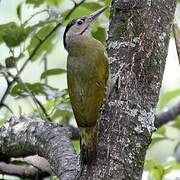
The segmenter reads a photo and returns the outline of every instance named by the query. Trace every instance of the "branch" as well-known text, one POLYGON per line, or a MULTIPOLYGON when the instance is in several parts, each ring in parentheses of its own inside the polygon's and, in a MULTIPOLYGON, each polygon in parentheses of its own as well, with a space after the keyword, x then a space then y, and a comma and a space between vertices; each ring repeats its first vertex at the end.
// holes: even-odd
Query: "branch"
MULTIPOLYGON (((46 36, 40 41, 39 42, 33 51, 27 59, 22 66, 19 71, 11 82, 9 83, 7 88, 2 97, 0 101, 0 104, 4 104, 4 102, 7 97, 9 93, 11 88, 16 81, 16 77, 17 79, 18 77, 22 72, 25 68, 29 62, 34 56, 39 49, 46 40, 61 26, 65 20, 67 20, 76 9, 78 7, 83 3, 84 3, 85 0, 83 0, 78 3, 74 3, 74 7, 70 10, 68 14, 64 17, 62 21, 57 24, 46 36)), ((3 106, 0 106, 0 110, 2 107, 3 106)))
POLYGON ((36 168, 42 171, 43 172, 48 172, 50 174, 52 173, 49 162, 44 158, 37 155, 33 156, 29 156, 24 158, 12 158, 11 162, 14 163, 20 162, 24 162, 31 165, 36 168))
POLYGON ((158 128, 165 124, 166 124, 171 121, 172 121, 177 117, 180 115, 180 100, 177 104, 168 110, 164 112, 163 111, 160 115, 156 116, 155 123, 154 123, 156 128, 158 128))
POLYGON ((2 162, 0 162, 0 173, 3 174, 13 175, 17 176, 21 178, 35 179, 37 179, 38 177, 39 180, 45 178, 43 177, 47 177, 51 175, 50 174, 46 172, 39 171, 39 170, 33 167, 28 167, 30 168, 25 167, 21 167, 13 164, 9 164, 2 162))
POLYGON ((0 104, 0 106, 4 107, 12 114, 13 114, 13 110, 6 104, 0 104))
POLYGON ((37 111, 38 111, 42 119, 46 118, 44 119, 51 121, 52 121, 45 108, 42 103, 38 100, 38 97, 37 99, 33 92, 31 92, 31 91, 28 87, 19 76, 20 83, 24 86, 24 90, 27 92, 34 102, 35 106, 37 107, 37 111), (44 114, 41 114, 41 110, 42 112, 44 114))
POLYGON ((174 19, 174 22, 172 26, 174 38, 175 38, 176 49, 179 61, 179 65, 180 63, 180 34, 178 32, 180 29, 179 30, 178 25, 174 19))
POLYGON ((14 117, 0 129, 0 153, 3 156, 15 157, 19 157, 33 155, 37 154, 43 157, 48 160, 53 171, 60 179, 67 180, 74 179, 78 173, 80 168, 78 164, 78 157, 75 152, 70 140, 72 134, 68 128, 62 127, 60 125, 49 122, 45 122, 40 120, 34 120, 22 117, 18 119, 14 117))

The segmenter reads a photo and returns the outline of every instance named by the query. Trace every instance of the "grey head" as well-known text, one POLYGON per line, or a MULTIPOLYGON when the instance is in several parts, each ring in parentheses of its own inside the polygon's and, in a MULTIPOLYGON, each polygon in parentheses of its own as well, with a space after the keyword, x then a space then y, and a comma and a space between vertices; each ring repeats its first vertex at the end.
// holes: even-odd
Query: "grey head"
POLYGON ((88 16, 86 16, 80 17, 76 19, 73 19, 66 27, 64 33, 63 40, 64 46, 67 50, 68 43, 72 43, 70 41, 71 38, 74 38, 78 36, 87 35, 91 35, 91 26, 97 17, 102 13, 109 7, 107 6, 104 7, 99 9, 88 16))

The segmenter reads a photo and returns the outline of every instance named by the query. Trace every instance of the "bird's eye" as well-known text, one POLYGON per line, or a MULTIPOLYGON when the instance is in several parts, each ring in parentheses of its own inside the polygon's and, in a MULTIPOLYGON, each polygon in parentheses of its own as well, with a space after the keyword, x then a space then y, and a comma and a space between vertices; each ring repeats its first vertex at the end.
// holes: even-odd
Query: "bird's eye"
POLYGON ((82 20, 78 20, 77 23, 78 25, 82 25, 84 21, 82 20))

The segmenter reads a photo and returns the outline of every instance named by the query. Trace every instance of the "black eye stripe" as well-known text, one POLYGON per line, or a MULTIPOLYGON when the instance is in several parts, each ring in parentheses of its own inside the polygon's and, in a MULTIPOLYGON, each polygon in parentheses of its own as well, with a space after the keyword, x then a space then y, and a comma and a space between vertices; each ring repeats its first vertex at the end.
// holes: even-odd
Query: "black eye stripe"
POLYGON ((77 19, 75 19, 71 21, 66 27, 64 33, 63 40, 64 46, 66 49, 66 35, 69 29, 76 23, 77 19))

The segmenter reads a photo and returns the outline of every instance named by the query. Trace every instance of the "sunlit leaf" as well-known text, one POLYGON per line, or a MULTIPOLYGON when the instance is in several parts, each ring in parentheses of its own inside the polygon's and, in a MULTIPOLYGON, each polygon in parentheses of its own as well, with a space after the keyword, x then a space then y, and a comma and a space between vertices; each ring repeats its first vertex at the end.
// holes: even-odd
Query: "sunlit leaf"
POLYGON ((170 91, 165 93, 162 97, 159 103, 159 108, 162 109, 168 102, 174 98, 179 96, 180 98, 180 89, 175 89, 177 90, 170 91))
POLYGON ((106 5, 110 5, 111 1, 112 0, 103 0, 103 1, 106 5))
POLYGON ((46 51, 47 52, 51 52, 51 51, 54 47, 53 40, 56 34, 56 32, 54 32, 48 37, 50 38, 47 38, 45 42, 42 43, 40 47, 39 46, 40 41, 44 39, 47 34, 52 30, 54 26, 52 24, 48 24, 50 25, 47 25, 41 28, 34 36, 31 40, 30 45, 28 47, 28 51, 30 55, 32 54, 37 47, 39 47, 38 49, 31 60, 33 61, 37 59, 40 56, 46 51))
POLYGON ((78 154, 80 151, 80 141, 78 140, 73 140, 72 142, 75 149, 78 154))
MULTIPOLYGON (((106 1, 108 2, 105 2, 105 4, 100 3, 99 1, 97 2, 86 2, 82 4, 82 7, 84 7, 91 11, 91 12, 95 11, 100 8, 104 7, 106 5, 110 4, 110 0, 106 1)), ((109 9, 107 9, 103 14, 107 17, 109 17, 109 9)))
POLYGON ((15 58, 12 56, 9 57, 5 59, 5 63, 7 68, 14 68, 15 66, 15 58))
MULTIPOLYGON (((47 95, 46 94, 46 90, 49 89, 55 89, 51 87, 46 85, 46 84, 41 83, 37 82, 38 83, 25 83, 25 87, 26 85, 28 89, 36 95, 41 94, 47 95)), ((24 84, 20 83, 17 84, 12 88, 11 93, 12 96, 25 96, 29 93, 27 92, 26 91, 26 90, 24 86, 24 84)))
POLYGON ((95 38, 100 41, 104 44, 106 39, 106 29, 102 27, 98 27, 97 29, 98 30, 92 33, 92 34, 94 37, 95 38))
POLYGON ((2 119, 0 119, 0 127, 3 126, 7 121, 8 123, 8 119, 6 118, 2 119))
POLYGON ((41 79, 43 79, 49 76, 58 75, 62 74, 66 72, 66 70, 60 68, 56 68, 54 69, 50 69, 46 71, 44 71, 41 75, 41 79))
POLYGON ((16 12, 19 19, 20 21, 21 19, 21 15, 22 17, 21 11, 22 7, 22 3, 20 3, 17 7, 16 12))
POLYGON ((158 129, 157 130, 155 133, 162 136, 165 136, 166 132, 166 128, 164 126, 158 129))
POLYGON ((173 127, 179 129, 180 129, 180 115, 173 121, 172 126, 173 127))
MULTIPOLYGON (((66 22, 66 24, 73 19, 77 18, 78 17, 87 15, 91 13, 91 11, 84 7, 79 6, 79 7, 74 10, 76 11, 74 11, 66 22)), ((70 10, 68 10, 64 12, 60 15, 64 17, 65 16, 69 13, 70 10)))
POLYGON ((33 7, 37 7, 44 3, 47 3, 53 5, 57 5, 63 0, 26 0, 27 5, 28 4, 31 4, 35 6, 33 7))
POLYGON ((83 3, 81 7, 84 7, 91 11, 94 11, 102 7, 103 7, 100 3, 96 2, 87 2, 83 3))
POLYGON ((146 160, 144 165, 145 169, 150 170, 155 167, 157 163, 155 161, 151 160, 146 160))
POLYGON ((156 180, 162 180, 162 178, 164 174, 164 170, 163 166, 159 164, 152 160, 146 160, 145 163, 145 169, 148 169, 150 172, 150 176, 154 178, 156 180))
POLYGON ((32 32, 32 27, 28 27, 26 28, 22 26, 18 26, 15 22, 10 22, 6 24, 1 24, 0 27, 0 43, 5 42, 8 47, 13 47, 17 46, 26 39, 30 32, 32 32))

